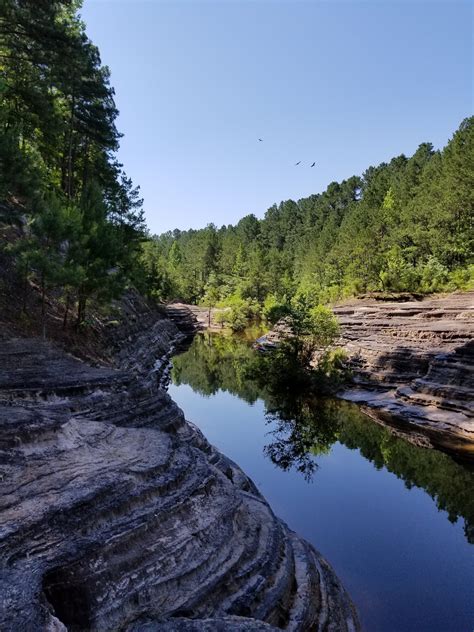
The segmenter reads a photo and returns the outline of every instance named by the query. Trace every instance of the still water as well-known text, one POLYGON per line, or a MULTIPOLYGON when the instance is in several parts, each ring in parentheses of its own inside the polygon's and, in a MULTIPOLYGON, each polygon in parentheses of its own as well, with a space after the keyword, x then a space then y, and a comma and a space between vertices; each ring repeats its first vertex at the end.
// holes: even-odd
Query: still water
POLYGON ((247 368, 255 356, 246 340, 200 333, 186 352, 174 358, 170 393, 189 419, 198 425, 210 442, 238 463, 252 479, 278 515, 319 550, 330 562, 348 590, 358 609, 363 628, 367 632, 474 632, 474 472, 440 452, 418 448, 397 437, 362 414, 355 405, 331 400, 275 398, 247 377, 247 368))

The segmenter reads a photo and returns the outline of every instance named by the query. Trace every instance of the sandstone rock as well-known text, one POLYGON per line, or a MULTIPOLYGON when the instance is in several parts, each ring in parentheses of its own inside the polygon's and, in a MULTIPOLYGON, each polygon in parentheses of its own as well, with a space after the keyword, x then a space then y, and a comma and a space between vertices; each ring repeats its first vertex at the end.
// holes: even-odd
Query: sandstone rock
POLYGON ((472 396, 474 389, 474 292, 464 292, 429 299, 400 302, 381 301, 371 298, 350 301, 333 309, 342 327, 341 343, 350 356, 355 388, 347 389, 340 395, 346 399, 364 404, 367 412, 380 421, 416 431, 415 437, 422 433, 429 444, 470 457, 474 457, 474 428, 472 396))
POLYGON ((201 433, 188 421, 160 386, 166 378, 166 357, 183 336, 169 320, 146 312, 133 300, 126 306, 127 326, 111 333, 116 367, 92 368, 48 343, 34 339, 15 339, 2 344, 0 364, 0 629, 14 632, 76 630, 99 631, 208 630, 314 630, 357 631, 357 616, 349 598, 329 565, 316 551, 281 522, 238 466, 209 445, 201 433))
POLYGON ((208 330, 221 331, 223 328, 222 324, 216 319, 216 315, 225 312, 229 312, 231 308, 221 308, 213 307, 211 308, 176 302, 167 305, 167 314, 169 318, 173 320, 180 330, 186 333, 193 333, 197 330, 208 330))
POLYGON ((222 618, 202 619, 197 621, 188 619, 178 618, 152 622, 150 621, 138 622, 127 628, 126 632, 272 632, 276 632, 278 628, 254 619, 239 617, 229 616, 222 618))

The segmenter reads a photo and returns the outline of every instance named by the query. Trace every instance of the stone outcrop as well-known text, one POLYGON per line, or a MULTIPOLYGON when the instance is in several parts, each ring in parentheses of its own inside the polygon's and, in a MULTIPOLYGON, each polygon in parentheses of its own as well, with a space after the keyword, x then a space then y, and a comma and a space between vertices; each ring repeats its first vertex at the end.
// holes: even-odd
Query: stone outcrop
POLYGON ((225 312, 229 312, 231 308, 221 308, 213 307, 211 308, 177 302, 172 302, 167 307, 168 316, 173 319, 181 329, 181 325, 186 327, 192 320, 194 332, 196 329, 201 330, 221 331, 224 327, 222 323, 218 322, 216 316, 225 312))
POLYGON ((208 322, 207 315, 206 317, 207 311, 202 308, 196 307, 181 303, 175 303, 171 303, 166 306, 166 314, 169 319, 172 320, 180 332, 190 339, 198 331, 205 328, 208 322))
POLYGON ((367 413, 379 421, 397 426, 411 440, 426 446, 436 446, 470 458, 474 457, 474 421, 473 417, 474 367, 474 292, 464 292, 420 300, 383 301, 372 298, 350 301, 333 309, 342 327, 341 343, 349 354, 355 388, 346 389, 341 395, 345 399, 361 403, 367 413))
POLYGON ((126 326, 111 326, 109 366, 92 367, 47 342, 34 338, 3 339, 0 348, 0 630, 15 632, 80 630, 137 632, 235 630, 358 631, 357 618, 352 603, 327 562, 274 515, 269 505, 238 466, 211 446, 163 390, 170 350, 183 339, 174 323, 131 299, 124 310, 126 326))

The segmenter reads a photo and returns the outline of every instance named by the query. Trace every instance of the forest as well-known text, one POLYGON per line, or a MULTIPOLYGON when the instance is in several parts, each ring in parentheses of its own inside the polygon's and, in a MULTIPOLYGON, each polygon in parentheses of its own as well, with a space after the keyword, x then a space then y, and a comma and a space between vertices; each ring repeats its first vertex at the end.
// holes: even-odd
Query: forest
POLYGON ((22 290, 25 311, 32 285, 41 296, 43 319, 49 293, 54 293, 64 310, 64 326, 74 313, 76 324, 84 323, 88 301, 105 303, 131 285, 158 301, 180 300, 225 308, 218 317, 236 329, 280 306, 308 308, 368 291, 407 291, 424 293, 473 287, 474 117, 464 120, 444 149, 436 151, 430 143, 423 143, 411 157, 401 155, 339 183, 333 181, 325 191, 296 201, 288 200, 272 206, 261 219, 250 213, 233 226, 208 226, 200 230, 174 231, 152 237, 147 233, 140 194, 117 160, 120 136, 115 124, 118 116, 109 69, 102 64, 98 49, 88 38, 78 12, 82 3, 77 0, 2 0, 0 17, 0 221, 3 226, 1 256, 13 262, 22 290))
POLYGON ((474 161, 474 116, 464 120, 444 149, 437 152, 430 143, 422 143, 411 157, 401 155, 341 182, 332 182, 325 191, 296 201, 288 200, 271 206, 261 220, 252 214, 245 216, 235 225, 216 227, 213 223, 200 230, 173 231, 154 237, 144 245, 142 259, 151 292, 164 300, 178 297, 187 302, 230 307, 228 318, 238 323, 242 315, 263 314, 276 305, 289 304, 308 307, 333 302, 348 296, 377 291, 426 293, 472 287, 474 278, 473 257, 474 161))
POLYGON ((44 320, 48 294, 55 294, 64 307, 64 325, 74 308, 77 324, 85 322, 87 301, 91 299, 106 301, 122 292, 133 275, 145 233, 143 210, 138 188, 134 187, 116 157, 120 136, 115 124, 118 115, 108 68, 102 65, 98 49, 88 38, 78 13, 81 3, 76 0, 2 0, 0 12, 0 223, 2 230, 3 268, 8 267, 8 260, 13 261, 22 287, 22 300, 25 312, 31 287, 41 296, 41 312, 44 320))

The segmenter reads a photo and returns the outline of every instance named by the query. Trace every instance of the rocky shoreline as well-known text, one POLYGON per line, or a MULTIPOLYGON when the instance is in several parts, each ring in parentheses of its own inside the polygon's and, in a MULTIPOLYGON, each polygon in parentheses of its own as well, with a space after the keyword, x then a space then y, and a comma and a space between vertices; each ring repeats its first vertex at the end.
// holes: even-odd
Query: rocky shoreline
POLYGON ((327 562, 309 545, 279 520, 240 467, 212 447, 163 390, 170 352, 194 326, 181 318, 181 332, 170 319, 130 298, 125 308, 123 326, 112 329, 109 335, 111 366, 90 366, 51 343, 35 338, 14 338, 0 331, 0 547, 2 564, 0 574, 0 629, 15 632, 81 630, 140 632, 187 630, 268 630, 354 632, 360 628, 352 602, 327 562))
MULTIPOLYGON (((460 292, 433 297, 424 297, 420 295, 380 296, 368 296, 350 300, 336 306, 333 310, 341 326, 341 335, 336 344, 346 351, 352 377, 351 384, 340 390, 338 397, 359 404, 364 412, 375 421, 391 428, 396 433, 412 443, 426 448, 437 447, 465 460, 474 461, 474 292, 460 292)), ((207 309, 180 304, 171 306, 171 316, 179 321, 187 317, 194 320, 194 328, 208 329, 207 309)), ((276 343, 281 335, 277 326, 262 338, 276 343)), ((211 310, 211 329, 218 329, 211 310)))
POLYGON ((419 300, 385 301, 370 297, 346 302, 333 309, 341 325, 341 338, 338 343, 347 351, 354 384, 340 393, 340 397, 361 404, 365 413, 379 422, 396 427, 405 438, 424 447, 437 447, 469 460, 474 459, 474 292, 463 292, 419 300))

